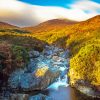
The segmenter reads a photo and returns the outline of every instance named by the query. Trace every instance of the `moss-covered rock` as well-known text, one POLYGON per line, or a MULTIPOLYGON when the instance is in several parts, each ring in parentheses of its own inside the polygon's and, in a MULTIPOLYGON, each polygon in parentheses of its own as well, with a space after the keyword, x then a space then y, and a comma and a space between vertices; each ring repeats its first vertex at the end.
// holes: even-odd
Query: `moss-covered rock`
POLYGON ((20 46, 13 45, 12 48, 13 58, 13 62, 17 67, 21 68, 27 66, 27 65, 29 61, 29 56, 28 52, 24 47, 20 46))

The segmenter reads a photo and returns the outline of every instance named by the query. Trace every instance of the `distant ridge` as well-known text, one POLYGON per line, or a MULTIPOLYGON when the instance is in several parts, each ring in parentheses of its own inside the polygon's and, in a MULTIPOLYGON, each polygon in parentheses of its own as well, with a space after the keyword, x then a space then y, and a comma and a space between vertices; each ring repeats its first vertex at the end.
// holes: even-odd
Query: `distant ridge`
POLYGON ((45 22, 41 23, 38 25, 34 27, 30 26, 32 27, 28 27, 22 28, 29 31, 33 33, 38 33, 39 31, 39 33, 43 31, 57 30, 55 29, 59 30, 57 29, 62 29, 62 28, 67 26, 68 25, 76 24, 78 22, 74 21, 73 21, 65 19, 52 19, 54 20, 49 20, 45 22))
POLYGON ((18 28, 18 27, 4 22, 0 22, 0 28, 18 28))

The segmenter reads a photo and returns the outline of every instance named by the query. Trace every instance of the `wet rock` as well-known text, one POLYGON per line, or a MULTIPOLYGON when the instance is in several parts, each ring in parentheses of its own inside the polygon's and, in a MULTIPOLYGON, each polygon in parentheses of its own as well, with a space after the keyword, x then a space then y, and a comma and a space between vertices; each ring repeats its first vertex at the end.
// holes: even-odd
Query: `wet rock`
POLYGON ((33 96, 29 97, 29 100, 54 100, 54 99, 48 96, 41 94, 40 94, 33 96))
POLYGON ((78 80, 74 85, 74 87, 80 91, 81 92, 89 96, 93 97, 100 98, 100 91, 97 90, 95 86, 91 85, 90 82, 89 82, 85 80, 78 80))
POLYGON ((26 71, 30 72, 30 73, 34 71, 36 69, 38 61, 37 59, 30 59, 30 61, 27 67, 27 70, 26 71))
POLYGON ((10 94, 10 95, 9 99, 5 99, 8 100, 28 100, 29 96, 28 94, 21 94, 18 93, 14 94, 10 94))
POLYGON ((40 53, 37 51, 31 51, 29 52, 30 58, 36 58, 40 56, 40 53))
MULTIPOLYGON (((36 53, 32 51, 30 51, 30 61, 28 65, 28 66, 23 69, 18 69, 11 74, 9 80, 8 80, 10 88, 16 90, 14 89, 20 90, 24 92, 28 92, 36 90, 43 90, 49 87, 50 85, 58 80, 58 78, 63 79, 65 76, 67 72, 66 69, 67 69, 68 61, 63 55, 65 55, 64 52, 66 52, 62 49, 60 49, 56 47, 56 48, 52 46, 49 46, 45 48, 43 52, 39 53, 40 52, 36 51, 38 53, 36 53), (45 55, 45 53, 49 52, 50 50, 50 53, 45 55), (62 52, 62 56, 60 53, 58 52, 62 52), (34 53, 36 54, 34 57, 34 53)), ((67 82, 66 80, 64 84, 67 82)))
POLYGON ((24 70, 17 70, 13 72, 10 76, 8 80, 8 83, 11 88, 18 88, 18 87, 20 83, 21 76, 24 74, 24 70))
POLYGON ((60 72, 59 70, 52 70, 47 67, 44 67, 36 69, 36 71, 32 73, 24 73, 23 71, 19 71, 15 72, 10 76, 9 81, 9 85, 11 88, 15 88, 20 89, 24 91, 40 90, 42 90, 46 88, 52 83, 53 83, 58 76, 59 76, 60 72))

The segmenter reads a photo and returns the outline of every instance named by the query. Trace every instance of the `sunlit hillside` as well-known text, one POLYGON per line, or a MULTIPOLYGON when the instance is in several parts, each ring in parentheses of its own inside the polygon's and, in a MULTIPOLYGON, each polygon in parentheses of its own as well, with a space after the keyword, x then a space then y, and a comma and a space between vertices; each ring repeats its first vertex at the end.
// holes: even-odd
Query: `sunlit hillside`
POLYGON ((76 23, 78 22, 70 20, 64 19, 52 19, 54 20, 49 20, 45 22, 41 23, 38 25, 34 27, 26 27, 21 29, 27 30, 35 34, 36 33, 46 32, 50 31, 55 30, 55 31, 59 29, 59 30, 66 27, 66 26, 71 25, 76 23))
POLYGON ((53 20, 46 22, 42 23, 38 26, 35 27, 25 28, 22 29, 13 27, 1 29, 3 28, 1 26, 0 31, 0 41, 3 42, 5 41, 11 44, 17 45, 19 46, 23 46, 24 48, 28 47, 29 48, 33 47, 41 51, 43 50, 43 45, 46 43, 53 44, 60 47, 64 48, 68 48, 70 51, 70 68, 69 75, 71 80, 70 83, 73 84, 77 82, 77 80, 82 80, 80 79, 87 80, 93 85, 98 86, 100 83, 99 76, 100 76, 99 72, 100 72, 100 33, 100 15, 99 15, 92 18, 82 22, 76 23, 71 22, 73 23, 67 24, 70 22, 66 22, 66 20, 53 20), (82 72, 81 74, 81 70, 82 68, 82 72))

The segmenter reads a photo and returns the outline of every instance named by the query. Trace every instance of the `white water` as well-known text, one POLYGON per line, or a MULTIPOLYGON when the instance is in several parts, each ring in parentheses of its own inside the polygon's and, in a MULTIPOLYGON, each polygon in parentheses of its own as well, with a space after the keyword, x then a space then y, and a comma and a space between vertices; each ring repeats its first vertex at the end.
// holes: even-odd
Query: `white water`
POLYGON ((58 90, 60 86, 61 88, 61 86, 65 87, 69 86, 68 82, 67 81, 67 75, 65 75, 64 79, 62 79, 59 77, 57 81, 50 85, 47 89, 51 89, 58 90))

